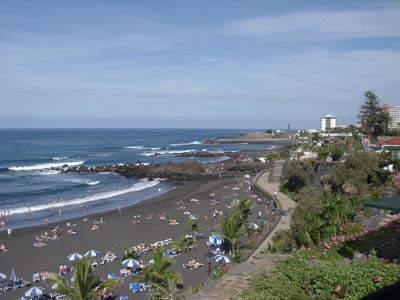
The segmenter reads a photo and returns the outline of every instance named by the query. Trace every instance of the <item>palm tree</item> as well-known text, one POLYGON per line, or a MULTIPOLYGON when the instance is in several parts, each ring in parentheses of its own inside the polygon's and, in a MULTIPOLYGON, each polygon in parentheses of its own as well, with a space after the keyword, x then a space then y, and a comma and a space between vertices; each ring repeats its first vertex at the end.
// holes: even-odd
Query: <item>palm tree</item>
POLYGON ((135 259, 135 260, 139 258, 140 256, 140 255, 134 248, 128 247, 124 247, 124 255, 122 259, 122 260, 129 259, 135 259))
POLYGON ((244 224, 247 220, 250 213, 250 211, 253 206, 253 204, 249 199, 245 198, 241 198, 237 206, 236 210, 239 214, 240 221, 244 224))
POLYGON ((219 226, 221 230, 222 231, 218 233, 225 239, 229 242, 229 246, 230 252, 234 257, 235 255, 235 250, 237 247, 238 242, 240 238, 243 234, 242 225, 242 223, 240 219, 240 214, 239 212, 235 212, 235 213, 228 217, 223 218, 221 222, 218 226, 219 226))
POLYGON ((172 245, 176 248, 177 248, 178 252, 183 253, 187 251, 188 247, 192 246, 194 244, 194 240, 186 238, 183 234, 180 239, 172 241, 172 245))
POLYGON ((153 253, 153 262, 145 267, 142 274, 134 277, 140 280, 153 284, 152 283, 165 285, 167 281, 167 277, 173 277, 177 282, 181 281, 181 276, 178 272, 169 271, 168 268, 173 264, 174 260, 169 257, 164 257, 164 253, 165 249, 162 247, 158 247, 160 248, 155 249, 153 253))
POLYGON ((91 266, 91 261, 85 257, 77 262, 74 274, 74 279, 72 283, 70 283, 64 278, 56 274, 52 273, 49 276, 49 281, 57 287, 55 290, 60 293, 66 295, 68 300, 96 300, 101 299, 101 294, 102 290, 106 288, 110 288, 120 281, 115 279, 110 279, 103 281, 98 277, 93 274, 91 266))
POLYGON ((165 300, 184 300, 184 296, 180 294, 180 291, 177 286, 177 281, 175 277, 170 275, 171 274, 167 274, 165 278, 165 282, 164 285, 162 284, 157 283, 153 282, 152 285, 153 287, 150 293, 150 298, 156 300, 156 299, 165 300))
POLYGON ((325 196, 325 203, 321 217, 324 221, 326 237, 329 238, 333 236, 338 234, 340 229, 340 220, 338 199, 336 199, 336 196, 332 193, 327 193, 325 196))

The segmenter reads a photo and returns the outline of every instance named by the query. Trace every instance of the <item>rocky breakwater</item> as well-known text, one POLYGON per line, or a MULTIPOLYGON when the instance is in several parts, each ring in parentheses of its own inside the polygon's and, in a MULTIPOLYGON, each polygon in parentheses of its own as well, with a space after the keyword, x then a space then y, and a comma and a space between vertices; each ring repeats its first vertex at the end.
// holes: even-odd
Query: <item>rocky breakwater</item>
POLYGON ((252 173, 256 173, 268 167, 268 164, 250 160, 251 161, 227 161, 223 163, 208 163, 204 164, 199 162, 189 161, 181 163, 161 163, 144 165, 140 163, 90 167, 84 166, 72 167, 65 170, 64 172, 69 173, 73 172, 78 173, 91 172, 95 173, 110 172, 119 174, 126 177, 145 178, 164 178, 175 181, 197 180, 206 179, 216 179, 222 177, 235 176, 239 172, 252 173))

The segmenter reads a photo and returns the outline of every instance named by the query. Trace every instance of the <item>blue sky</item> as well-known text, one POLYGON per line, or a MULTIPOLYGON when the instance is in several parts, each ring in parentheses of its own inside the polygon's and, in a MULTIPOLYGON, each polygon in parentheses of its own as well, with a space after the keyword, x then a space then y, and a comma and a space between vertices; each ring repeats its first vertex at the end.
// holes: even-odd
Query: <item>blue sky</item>
POLYGON ((400 1, 204 1, 32 1, 2 1, 0 7, 0 127, 156 127, 179 128, 285 128, 289 122, 293 128, 317 128, 319 123, 319 117, 328 113, 338 116, 341 124, 357 123, 356 116, 365 90, 374 90, 383 102, 400 105, 399 89, 400 67, 400 1))

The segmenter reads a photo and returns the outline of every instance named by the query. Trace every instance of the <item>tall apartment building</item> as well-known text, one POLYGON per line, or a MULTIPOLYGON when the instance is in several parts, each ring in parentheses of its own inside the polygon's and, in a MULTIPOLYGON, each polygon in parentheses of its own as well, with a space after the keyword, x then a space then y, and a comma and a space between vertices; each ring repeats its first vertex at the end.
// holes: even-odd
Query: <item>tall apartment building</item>
POLYGON ((390 106, 387 108, 387 112, 389 116, 388 130, 399 130, 400 128, 400 106, 390 106))
POLYGON ((338 118, 328 114, 329 115, 324 116, 320 118, 320 131, 324 132, 327 131, 328 131, 336 127, 337 127, 337 122, 338 118))

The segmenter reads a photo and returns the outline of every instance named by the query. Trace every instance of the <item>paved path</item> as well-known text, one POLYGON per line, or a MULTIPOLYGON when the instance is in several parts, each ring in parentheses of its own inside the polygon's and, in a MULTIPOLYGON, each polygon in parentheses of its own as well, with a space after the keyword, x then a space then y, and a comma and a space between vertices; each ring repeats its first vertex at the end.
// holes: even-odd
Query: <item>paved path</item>
POLYGON ((296 203, 284 194, 279 192, 279 180, 274 176, 281 176, 284 161, 275 161, 273 174, 274 178, 273 182, 269 182, 270 172, 262 173, 256 177, 254 185, 263 192, 271 197, 274 197, 274 192, 277 192, 276 199, 277 204, 282 209, 288 212, 287 216, 282 216, 276 227, 266 239, 259 246, 246 262, 234 266, 219 280, 210 282, 200 290, 202 291, 187 297, 192 300, 210 300, 219 299, 217 300, 234 299, 244 289, 248 286, 248 280, 254 275, 266 271, 271 271, 276 267, 280 260, 284 259, 287 255, 271 254, 262 254, 261 251, 269 246, 267 245, 272 242, 272 238, 277 231, 290 228, 290 218, 296 203))

